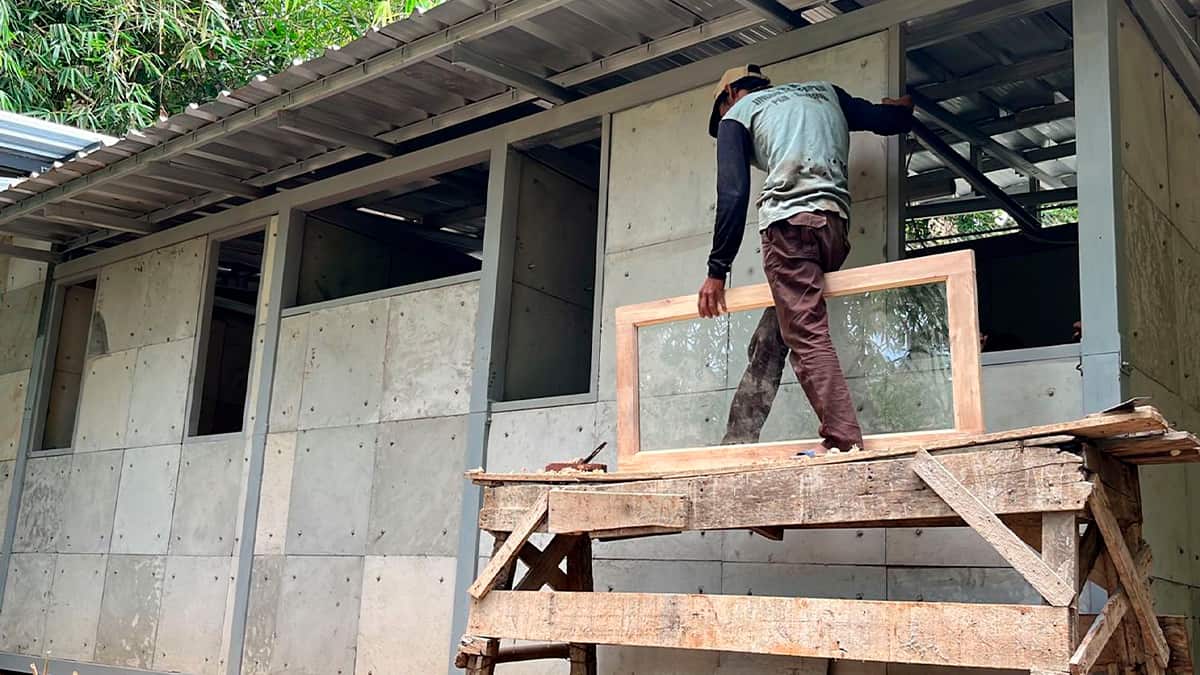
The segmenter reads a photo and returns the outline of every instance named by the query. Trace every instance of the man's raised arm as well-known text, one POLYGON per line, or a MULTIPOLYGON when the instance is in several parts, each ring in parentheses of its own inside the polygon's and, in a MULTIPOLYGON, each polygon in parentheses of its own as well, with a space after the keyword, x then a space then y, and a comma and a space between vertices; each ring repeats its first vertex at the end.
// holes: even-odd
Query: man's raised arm
POLYGON ((750 158, 753 151, 752 140, 748 131, 741 123, 731 120, 722 120, 718 128, 717 145, 717 205, 712 249, 708 259, 707 278, 700 291, 699 310, 701 315, 707 317, 716 316, 725 310, 724 297, 724 283, 739 249, 744 233, 750 196, 750 158))
POLYGON ((854 97, 835 85, 840 104, 847 121, 850 131, 868 131, 881 135, 895 135, 911 131, 913 122, 913 105, 911 97, 905 96, 899 99, 886 99, 880 104, 875 104, 861 98, 854 97))

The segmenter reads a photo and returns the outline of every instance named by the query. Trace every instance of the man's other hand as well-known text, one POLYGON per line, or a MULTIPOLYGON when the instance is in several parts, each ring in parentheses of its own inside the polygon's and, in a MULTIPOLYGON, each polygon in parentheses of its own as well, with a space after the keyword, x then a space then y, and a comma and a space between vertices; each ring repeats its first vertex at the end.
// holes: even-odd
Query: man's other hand
POLYGON ((698 310, 701 317, 708 318, 713 318, 727 312, 725 297, 725 284, 723 279, 715 279, 710 277, 705 279, 698 295, 698 310))
POLYGON ((913 98, 909 95, 905 95, 899 98, 883 98, 881 102, 885 105, 893 105, 905 107, 911 109, 914 107, 913 98))

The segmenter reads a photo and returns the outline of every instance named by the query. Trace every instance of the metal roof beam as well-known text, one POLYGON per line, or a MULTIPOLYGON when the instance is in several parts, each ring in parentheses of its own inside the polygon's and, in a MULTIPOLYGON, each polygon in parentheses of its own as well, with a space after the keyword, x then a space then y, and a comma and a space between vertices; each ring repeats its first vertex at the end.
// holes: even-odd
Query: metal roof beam
POLYGON ((1071 69, 1073 65, 1073 51, 1068 49, 1046 55, 1036 57, 1009 65, 998 65, 954 80, 920 86, 916 90, 932 100, 944 100, 976 92, 989 87, 1032 79, 1071 69))
POLYGON ((338 145, 352 147, 367 153, 386 158, 395 157, 398 153, 395 145, 371 136, 317 121, 294 111, 284 111, 278 114, 277 124, 279 128, 301 134, 314 139, 331 142, 338 145))
MULTIPOLYGON (((980 198, 961 199, 910 207, 906 208, 906 217, 914 219, 953 215, 1003 208, 998 201, 990 197, 978 197, 980 198)), ((1077 201, 1077 188, 1064 188, 1062 189, 1030 192, 1008 195, 1014 202, 1026 209, 1039 207, 1051 204, 1077 201)))
POLYGON ((81 225, 144 235, 154 232, 156 228, 152 224, 145 221, 114 213, 95 207, 83 207, 66 204, 53 204, 45 207, 43 217, 49 220, 76 225, 81 225))
POLYGON ((6 244, 0 244, 0 255, 4 255, 31 260, 50 263, 56 263, 60 261, 61 256, 50 251, 6 244))
POLYGON ((514 88, 535 94, 539 97, 557 104, 562 104, 580 98, 579 94, 554 82, 480 54, 461 45, 457 45, 452 51, 450 61, 456 65, 514 88))
POLYGON ((1032 13, 1041 11, 1070 0, 978 0, 978 1, 923 20, 914 20, 910 25, 911 29, 906 38, 907 49, 917 49, 979 31, 995 23, 1032 13))
POLYGON ((735 0, 740 4, 769 20, 781 24, 786 28, 799 28, 810 25, 810 22, 799 13, 794 11, 776 0, 735 0))
POLYGON ((940 126, 967 140, 980 146, 983 150, 1024 175, 1037 178, 1048 185, 1058 188, 1066 187, 1062 181, 1028 161, 1017 152, 999 143, 989 136, 979 131, 967 122, 918 92, 914 92, 912 96, 917 106, 940 126))
MULTIPOLYGON (((916 197, 913 192, 913 185, 923 186, 927 184, 944 185, 944 180, 951 180, 959 174, 946 168, 927 171, 908 177, 909 191, 907 195, 909 199, 924 198, 953 193, 953 189, 943 192, 936 192, 919 187, 915 191, 925 193, 923 197, 916 197)), ((1022 156, 1028 161, 1037 163, 1070 157, 1076 155, 1076 145, 1074 141, 1043 148, 1036 148, 1022 152, 1022 156)), ((1010 168, 992 157, 984 157, 982 164, 978 167, 984 174, 1010 168)), ((920 146, 921 150, 925 150, 924 146, 920 146)))
POLYGON ((272 191, 251 185, 232 177, 165 163, 158 163, 150 170, 149 175, 161 181, 192 187, 199 187, 221 193, 246 197, 252 199, 263 197, 272 191))

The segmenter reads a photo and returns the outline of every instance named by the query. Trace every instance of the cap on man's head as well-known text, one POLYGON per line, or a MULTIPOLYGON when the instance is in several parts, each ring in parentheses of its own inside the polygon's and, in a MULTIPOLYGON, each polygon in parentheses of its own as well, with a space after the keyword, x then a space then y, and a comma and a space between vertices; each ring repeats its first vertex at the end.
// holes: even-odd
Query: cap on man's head
POLYGON ((719 112, 719 105, 728 87, 732 85, 735 89, 741 86, 770 85, 770 79, 762 73, 760 66, 751 64, 732 68, 726 71, 713 91, 713 105, 709 123, 709 132, 712 137, 716 137, 721 116, 719 112))

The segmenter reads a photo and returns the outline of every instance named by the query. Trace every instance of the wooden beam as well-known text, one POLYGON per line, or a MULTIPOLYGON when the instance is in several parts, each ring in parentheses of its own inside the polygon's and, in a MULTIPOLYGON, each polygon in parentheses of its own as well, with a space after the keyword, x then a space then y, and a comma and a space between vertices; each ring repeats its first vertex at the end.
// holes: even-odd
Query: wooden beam
POLYGON ((568 577, 560 570, 559 565, 578 542, 579 537, 570 535, 556 535, 544 549, 528 559, 522 556, 523 560, 529 568, 526 574, 519 583, 515 586, 515 590, 540 590, 545 584, 556 590, 570 590, 568 577))
MULTIPOLYGON (((708 530, 779 526, 815 527, 892 525, 903 523, 961 522, 955 511, 925 486, 906 459, 885 459, 880 461, 819 464, 795 462, 763 469, 640 481, 634 484, 610 483, 582 484, 563 489, 587 491, 644 492, 692 495, 689 529, 708 530)), ((1053 447, 1024 446, 1015 442, 967 453, 953 453, 938 457, 948 471, 970 490, 994 513, 1009 514, 1055 511, 1082 512, 1093 485, 1085 478, 1080 457, 1053 447)), ((479 527, 489 530, 512 530, 518 519, 547 491, 546 485, 515 483, 485 489, 479 527)))
POLYGON ((912 463, 913 470, 957 513, 1044 597, 1052 605, 1058 607, 1069 606, 1074 600, 1076 593, 1073 583, 1068 584, 1044 561, 1011 530, 980 500, 958 481, 953 474, 923 449, 918 451, 912 463))
POLYGON ((1093 668, 1119 626, 1130 607, 1126 594, 1122 591, 1117 591, 1107 601, 1100 614, 1091 625, 1070 660, 1071 675, 1087 675, 1093 668))
POLYGON ((148 222, 122 215, 118 215, 98 208, 88 208, 66 204, 53 204, 46 207, 43 212, 43 217, 48 220, 65 223, 139 234, 149 234, 155 231, 155 226, 148 222))
POLYGON ((1080 573, 1077 584, 1077 588, 1080 592, 1096 571, 1103 549, 1103 541, 1095 524, 1089 524, 1079 546, 1079 560, 1078 569, 1080 573))
POLYGON ((352 147, 367 153, 386 158, 394 157, 399 153, 395 144, 364 134, 312 119, 294 111, 281 111, 277 117, 277 124, 279 128, 297 133, 314 139, 331 142, 338 145, 352 147))
POLYGON ((271 191, 250 184, 233 177, 160 162, 154 163, 146 175, 163 181, 195 188, 208 189, 219 193, 239 196, 251 199, 256 199, 268 195, 271 191))
POLYGON ((546 528, 553 533, 587 533, 630 528, 655 527, 682 529, 687 526, 689 507, 688 497, 684 494, 673 494, 630 492, 590 492, 556 489, 549 492, 549 514, 546 528))
MULTIPOLYGON (((1193 673, 1188 626, 1188 618, 1180 616, 1158 615, 1157 621, 1167 638, 1171 651, 1170 662, 1167 667, 1168 671, 1174 673, 1193 673)), ((1093 673, 1122 664, 1132 668, 1133 659, 1124 657, 1124 637, 1127 632, 1137 633, 1138 629, 1130 620, 1127 612, 1126 620, 1117 626, 1115 634, 1098 658, 1094 666, 1093 673)), ((1098 618, 1096 614, 1082 614, 1077 618, 1080 632, 1086 632, 1098 618)), ((1118 667, 1117 673, 1125 672, 1118 667)))
POLYGON ((1103 483, 1097 482, 1089 503, 1096 524, 1102 533, 1109 558, 1116 569, 1122 587, 1128 595, 1149 657, 1162 667, 1168 665, 1169 649, 1164 635, 1156 620, 1145 576, 1140 573, 1113 512, 1103 483))
POLYGON ((905 602, 753 596, 620 593, 551 593, 495 591, 473 607, 467 631, 472 635, 544 641, 561 641, 666 648, 746 652, 803 657, 1021 670, 1063 668, 1070 657, 1069 622, 1074 620, 1066 608, 1013 605, 905 602))
POLYGON ((492 557, 481 574, 468 589, 468 593, 477 600, 485 596, 500 580, 503 572, 516 558, 517 554, 535 530, 542 525, 547 515, 548 503, 547 496, 543 493, 528 510, 513 529, 502 546, 492 557))
POLYGON ((1042 514, 1041 541, 1041 555, 1043 560, 1056 574, 1073 588, 1078 588, 1077 580, 1079 575, 1079 553, 1080 539, 1076 514, 1068 512, 1056 512, 1042 514))

